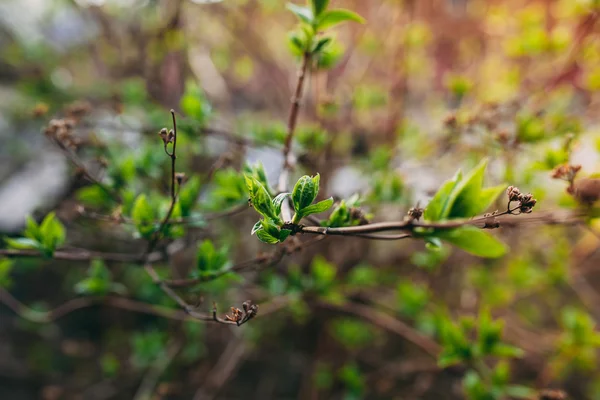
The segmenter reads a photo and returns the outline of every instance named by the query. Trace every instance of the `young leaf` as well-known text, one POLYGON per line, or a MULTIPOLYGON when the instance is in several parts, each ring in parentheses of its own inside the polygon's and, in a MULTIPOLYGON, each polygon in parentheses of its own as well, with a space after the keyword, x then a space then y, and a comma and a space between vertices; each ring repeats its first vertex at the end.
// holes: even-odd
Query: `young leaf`
POLYGON ((41 244, 35 240, 30 238, 4 238, 4 240, 8 246, 13 249, 21 250, 34 249, 41 249, 41 244))
POLYGON ((251 234, 252 235, 254 235, 258 230, 262 229, 262 220, 258 220, 260 221, 256 222, 252 229, 251 234))
POLYGON ((293 190, 292 194, 292 198, 295 212, 297 213, 301 210, 308 206, 313 202, 317 195, 318 191, 319 177, 319 173, 313 178, 308 176, 304 176, 299 179, 296 184, 293 190), (317 185, 315 188, 315 181, 317 185))
POLYGON ((532 399, 536 395, 536 391, 530 387, 518 385, 508 385, 505 390, 506 395, 512 398, 521 399, 532 399))
POLYGON ((252 204, 256 211, 264 217, 279 221, 279 217, 275 212, 275 208, 271 197, 265 188, 255 177, 251 176, 245 175, 245 181, 252 204))
POLYGON ((330 0, 311 0, 314 15, 318 17, 327 7, 329 3, 330 0))
POLYGON ((506 254, 507 248, 504 244, 494 237, 480 229, 470 225, 466 225, 461 227, 449 230, 437 230, 431 235, 447 241, 464 250, 474 255, 489 258, 496 258, 506 254))
POLYGON ((181 217, 189 217, 196 202, 198 198, 200 191, 200 181, 198 177, 194 176, 195 177, 190 178, 186 184, 182 186, 179 192, 178 200, 181 210, 181 217))
POLYGON ((446 181, 436 193, 425 209, 424 214, 424 219, 430 221, 438 221, 445 218, 445 214, 448 207, 447 204, 453 191, 462 179, 462 172, 459 170, 451 180, 446 181))
POLYGON ((281 229, 279 233, 279 240, 280 242, 284 242, 291 233, 293 231, 286 229, 281 229))
POLYGON ((335 9, 333 10, 325 11, 320 15, 318 19, 317 26, 319 30, 324 30, 344 22, 349 21, 357 22, 362 24, 366 21, 359 15, 349 10, 343 9, 335 9))
POLYGON ((262 219, 264 220, 261 220, 261 224, 264 230, 270 235, 277 238, 280 236, 279 227, 272 222, 266 219, 262 219))
POLYGON ((487 164, 487 160, 483 160, 480 164, 467 174, 454 189, 450 197, 448 204, 447 213, 444 217, 449 219, 454 218, 468 218, 476 215, 479 209, 479 197, 483 184, 484 172, 487 164))
POLYGON ((148 202, 145 195, 143 193, 137 197, 132 210, 132 219, 139 233, 144 237, 148 237, 154 233, 154 211, 148 202))
POLYGON ((313 12, 311 8, 296 5, 292 3, 288 3, 286 7, 293 13, 302 21, 308 24, 313 24, 314 18, 313 12))
POLYGON ((42 243, 44 247, 50 254, 54 252, 55 249, 64 243, 66 234, 65 229, 61 222, 56 219, 55 213, 51 212, 45 217, 40 226, 39 229, 41 235, 42 243))
POLYGON ((323 212, 327 210, 332 207, 333 203, 333 199, 331 196, 330 198, 311 205, 301 210, 300 209, 300 213, 303 217, 309 215, 323 212))
POLYGON ((275 208, 275 213, 278 217, 280 215, 283 202, 291 193, 282 193, 278 195, 273 199, 273 204, 275 208))
POLYGON ((485 212, 491 206, 501 193, 503 193, 507 186, 503 184, 494 187, 484 188, 480 191, 477 210, 474 214, 479 214, 485 212))
POLYGON ((256 234, 259 239, 260 240, 265 243, 271 244, 275 244, 279 242, 279 238, 271 235, 264 230, 262 229, 257 231, 256 230, 256 234))
POLYGON ((332 40, 330 37, 326 37, 321 39, 315 44, 313 51, 312 49, 312 53, 315 54, 316 54, 323 50, 331 41, 332 40))

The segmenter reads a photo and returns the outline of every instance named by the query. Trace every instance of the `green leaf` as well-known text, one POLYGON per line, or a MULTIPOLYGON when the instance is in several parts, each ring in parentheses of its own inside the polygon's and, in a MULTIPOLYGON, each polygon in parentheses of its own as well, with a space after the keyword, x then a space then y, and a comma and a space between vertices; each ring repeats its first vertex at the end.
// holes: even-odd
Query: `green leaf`
POLYGON ((330 0, 311 0, 312 6, 313 11, 314 15, 318 17, 327 7, 329 3, 330 0))
POLYGON ((307 51, 306 47, 307 47, 304 35, 296 31, 288 33, 288 39, 291 50, 294 55, 300 56, 307 51))
POLYGON ((32 249, 41 249, 41 244, 34 239, 26 238, 15 238, 17 239, 9 238, 4 238, 4 240, 9 247, 13 249, 23 250, 32 249))
POLYGON ((442 368, 444 368, 461 363, 463 361, 462 357, 459 356, 455 354, 443 354, 439 357, 438 361, 438 365, 442 368))
POLYGON ((254 176, 244 175, 247 189, 249 193, 250 199, 255 210, 264 217, 279 221, 279 216, 275 212, 275 207, 270 195, 263 185, 254 176))
POLYGON ((492 355, 503 358, 521 358, 524 354, 523 350, 514 346, 508 345, 503 343, 499 343, 492 349, 491 353, 492 355))
POLYGON ((292 194, 292 198, 294 206, 294 210, 297 214, 303 209, 309 206, 314 200, 318 194, 319 174, 318 174, 313 178, 305 175, 298 180, 293 190, 292 194))
POLYGON ((265 243, 271 244, 275 244, 279 242, 279 241, 278 237, 274 237, 265 231, 265 230, 262 229, 257 231, 256 230, 256 234, 259 239, 260 240, 265 243))
POLYGON ((273 204, 275 208, 275 213, 278 217, 280 215, 282 206, 283 203, 286 198, 292 194, 290 193, 282 193, 278 195, 273 199, 273 204))
POLYGON ((365 23, 365 19, 358 14, 349 10, 343 9, 335 9, 326 11, 321 14, 318 19, 317 26, 318 30, 324 30, 344 22, 349 21, 357 22, 362 24, 365 23))
POLYGON ((436 230, 432 235, 453 244, 458 247, 474 255, 489 258, 496 258, 506 254, 507 248, 504 244, 494 237, 480 229, 470 225, 466 225, 458 228, 447 230, 436 230))
POLYGON ((315 45, 312 51, 313 54, 316 54, 323 50, 331 41, 332 40, 330 37, 326 37, 319 40, 315 45))
POLYGON ((143 193, 137 197, 132 210, 132 219, 138 231, 143 237, 147 238, 151 236, 154 232, 154 223, 155 215, 154 210, 148 202, 146 197, 143 193))
POLYGON ((196 203, 198 199, 200 191, 200 181, 198 177, 194 176, 188 180, 185 184, 179 191, 178 200, 181 210, 181 217, 187 217, 191 214, 192 210, 196 203))
POLYGON ((10 275, 13 265, 12 261, 7 258, 0 258, 0 288, 8 288, 12 283, 10 275))
POLYGON ((261 222, 263 229, 270 235, 277 238, 280 236, 279 227, 271 221, 266 219, 262 219, 261 222))
POLYGON ((286 7, 293 13, 302 21, 308 24, 313 24, 314 19, 314 15, 312 9, 294 4, 289 2, 286 7))
POLYGON ((327 199, 311 205, 301 210, 300 209, 300 213, 303 217, 308 215, 320 213, 325 211, 332 207, 333 203, 334 202, 332 197, 331 197, 327 199))
POLYGON ((254 235, 258 230, 263 229, 262 224, 262 220, 258 220, 260 221, 256 222, 252 229, 251 234, 252 235, 254 235))
POLYGON ((49 254, 53 253, 55 249, 64 243, 66 235, 65 229, 61 222, 57 219, 54 212, 50 212, 44 219, 41 224, 39 228, 40 233, 42 237, 42 244, 49 254))
POLYGON ((281 229, 279 235, 279 240, 280 242, 284 242, 291 233, 293 231, 286 229, 281 229))
POLYGON ((24 234, 24 236, 35 240, 41 243, 42 237, 39 225, 36 222, 31 216, 27 216, 26 221, 26 228, 24 234))
POLYGON ((105 191, 97 185, 90 185, 82 188, 78 190, 76 196, 78 200, 82 203, 87 206, 94 207, 100 207, 104 206, 109 203, 111 199, 105 191))
POLYGON ((536 395, 536 391, 530 387, 519 385, 510 385, 506 387, 505 392, 506 395, 512 398, 523 399, 532 399, 536 395))
POLYGON ((484 212, 489 209, 489 208, 503 191, 507 188, 505 184, 500 185, 488 188, 485 188, 480 191, 478 203, 478 209, 474 214, 479 214, 484 212))
POLYGON ((445 182, 436 193, 425 209, 424 214, 424 219, 430 221, 438 221, 445 218, 446 211, 448 208, 448 202, 452 193, 461 180, 462 178, 462 172, 459 170, 452 179, 445 182))
POLYGON ((452 193, 448 203, 447 213, 443 216, 448 219, 457 218, 469 218, 475 215, 479 212, 479 198, 483 183, 484 174, 487 163, 487 159, 483 161, 464 177, 455 188, 452 193))
POLYGON ((505 187, 504 185, 500 185, 490 188, 482 189, 485 169, 487 164, 487 160, 483 160, 471 171, 467 175, 463 177, 460 171, 456 174, 454 178, 445 182, 428 205, 424 214, 425 219, 431 221, 436 221, 457 218, 469 218, 488 209, 505 187))
POLYGON ((329 262, 322 256, 317 256, 313 261, 311 267, 311 274, 313 279, 314 289, 321 294, 327 292, 334 282, 337 273, 336 266, 329 262))
POLYGON ((227 265, 229 261, 228 256, 228 252, 226 247, 216 248, 211 240, 207 239, 200 243, 198 247, 196 261, 198 274, 194 274, 197 276, 202 275, 208 272, 209 273, 217 272, 223 270, 227 265))

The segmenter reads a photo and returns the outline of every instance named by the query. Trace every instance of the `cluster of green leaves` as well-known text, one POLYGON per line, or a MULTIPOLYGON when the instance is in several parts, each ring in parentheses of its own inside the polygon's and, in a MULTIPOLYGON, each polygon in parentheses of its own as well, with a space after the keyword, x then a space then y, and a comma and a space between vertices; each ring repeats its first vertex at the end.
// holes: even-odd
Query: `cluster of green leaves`
MULTIPOLYGON (((470 218, 487 210, 493 203, 506 186, 502 185, 487 188, 483 188, 484 173, 487 163, 485 160, 464 177, 460 169, 452 179, 445 182, 434 196, 427 206, 423 216, 426 221, 435 222, 470 218)), ((424 238, 432 245, 439 246, 440 239, 451 243, 468 252, 481 257, 499 257, 506 253, 506 246, 493 236, 482 230, 470 225, 465 225, 454 229, 418 229, 414 232, 424 238)))
POLYGON ((65 229, 61 222, 56 217, 54 212, 47 215, 39 225, 30 217, 27 218, 25 231, 23 232, 24 237, 16 238, 4 238, 5 242, 10 248, 17 249, 34 249, 39 251, 44 255, 51 258, 56 249, 62 245, 65 241, 66 235, 65 229))
MULTIPOLYGON (((171 200, 163 197, 159 197, 155 196, 149 197, 144 194, 139 194, 135 201, 131 213, 131 217, 140 236, 146 239, 151 239, 158 231, 161 225, 161 221, 167 213, 170 206, 171 200)), ((161 234, 166 237, 173 238, 177 238, 182 236, 184 232, 182 226, 165 224, 162 230, 161 234)), ((170 215, 170 219, 176 219, 182 216, 182 209, 180 203, 176 203, 170 215)))
POLYGON ((283 203, 287 198, 291 196, 295 213, 292 219, 291 224, 298 224, 303 217, 326 211, 333 205, 333 197, 313 204, 319 192, 320 175, 301 177, 296 183, 292 193, 282 193, 272 198, 266 176, 244 175, 251 203, 254 208, 263 218, 254 225, 251 233, 256 234, 260 241, 271 244, 282 242, 293 232, 289 229, 284 228, 285 222, 280 216, 283 203))
POLYGON ((86 295, 104 295, 111 293, 124 294, 126 290, 125 286, 120 283, 112 281, 110 272, 101 259, 93 259, 87 273, 87 277, 76 284, 74 288, 76 293, 86 295))
POLYGON ((212 241, 207 239, 199 244, 196 256, 196 269, 192 270, 191 275, 194 278, 202 279, 216 276, 224 272, 228 267, 230 263, 229 258, 229 249, 225 246, 218 248, 216 248, 212 241))
MULTIPOLYGON (((329 4, 329 0, 309 0, 307 6, 300 6, 295 4, 289 3, 287 7, 290 11, 296 15, 300 22, 300 28, 290 33, 289 38, 289 44, 294 54, 301 55, 309 55, 319 60, 324 57, 324 62, 320 63, 322 67, 327 67, 331 65, 332 54, 327 51, 332 42, 332 37, 319 34, 343 22, 352 21, 360 23, 364 23, 364 19, 359 15, 347 9, 328 9, 329 4)), ((333 54, 337 50, 333 47, 333 54)))
POLYGON ((524 354, 520 349, 502 342, 502 335, 504 324, 504 320, 493 320, 489 311, 485 309, 480 311, 477 319, 470 317, 461 317, 457 323, 446 317, 440 318, 439 333, 443 348, 438 361, 440 366, 447 367, 456 364, 467 365, 469 369, 463 380, 463 384, 467 397, 471 400, 499 400, 507 397, 516 398, 529 398, 535 393, 530 389, 523 386, 509 384, 509 371, 507 361, 513 358, 520 357, 524 354), (493 371, 489 369, 484 359, 490 355, 506 362, 498 362, 493 371), (471 340, 474 336, 477 340, 471 340))
MULTIPOLYGON (((341 200, 340 202, 336 204, 327 220, 321 222, 321 226, 334 227, 354 226, 358 225, 362 222, 362 218, 360 217, 359 208, 361 204, 361 200, 358 194, 354 194, 350 198, 341 200)), ((372 215, 369 214, 362 217, 368 220, 372 215)))

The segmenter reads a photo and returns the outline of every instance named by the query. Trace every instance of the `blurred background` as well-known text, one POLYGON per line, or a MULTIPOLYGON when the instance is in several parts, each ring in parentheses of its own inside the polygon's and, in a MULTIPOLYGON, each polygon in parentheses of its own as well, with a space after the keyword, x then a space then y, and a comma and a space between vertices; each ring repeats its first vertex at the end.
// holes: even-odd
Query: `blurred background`
MULTIPOLYGON (((600 399, 600 370, 597 363, 600 292, 598 224, 593 220, 588 225, 532 223, 492 231, 511 247, 508 255, 495 260, 478 259, 448 245, 434 251, 417 241, 378 242, 345 237, 316 241, 301 236, 298 248, 275 262, 258 264, 179 291, 204 313, 217 301, 221 314, 249 299, 261 306, 258 317, 240 328, 188 320, 135 263, 91 257, 83 261, 36 258, 0 258, 0 399, 489 399, 520 398, 514 393, 473 395, 463 366, 439 367, 440 326, 488 307, 504 324, 504 341, 522 350, 522 357, 502 360, 503 379, 532 389, 561 388, 573 399, 600 399)), ((144 251, 144 244, 118 216, 129 215, 133 201, 140 192, 160 202, 168 196, 169 163, 156 133, 171 124, 170 108, 179 113, 178 166, 194 182, 192 216, 197 220, 161 251, 169 256, 156 267, 164 277, 194 277, 194 263, 222 268, 269 254, 274 249, 249 234, 258 217, 249 209, 241 169, 261 161, 273 188, 281 169, 287 118, 300 60, 288 40, 298 21, 281 0, 0 0, 0 235, 16 236, 24 229, 26 215, 40 220, 53 209, 67 229, 67 249, 135 255, 144 251), (43 133, 51 118, 74 117, 76 142, 69 151, 94 175, 120 193, 124 203, 118 208, 43 133), (198 245, 213 258, 198 260, 198 245)), ((600 162, 600 24, 600 4, 595 0, 331 0, 332 6, 351 9, 365 18, 366 24, 348 23, 333 29, 334 41, 310 67, 292 151, 298 162, 292 176, 321 174, 321 198, 346 199, 351 211, 374 221, 400 220, 416 204, 425 205, 444 180, 488 157, 487 185, 514 184, 539 199, 534 212, 562 215, 578 207, 561 180, 552 179, 552 170, 564 163, 581 165, 581 177, 596 173, 600 162)))

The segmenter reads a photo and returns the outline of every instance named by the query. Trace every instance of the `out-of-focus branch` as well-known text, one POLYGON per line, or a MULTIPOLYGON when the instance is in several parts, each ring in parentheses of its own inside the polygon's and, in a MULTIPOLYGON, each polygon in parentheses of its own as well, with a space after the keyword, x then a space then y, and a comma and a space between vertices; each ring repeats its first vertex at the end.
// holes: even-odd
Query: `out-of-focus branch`
POLYGON ((394 318, 387 314, 376 309, 362 304, 352 303, 347 303, 343 305, 338 305, 325 302, 320 302, 316 305, 321 308, 352 315, 359 317, 385 330, 398 335, 417 346, 436 359, 441 351, 441 346, 430 338, 421 334, 408 325, 401 321, 394 318))
MULTIPOLYGON (((95 259, 99 259, 111 262, 138 263, 144 260, 141 256, 132 254, 114 253, 109 253, 90 251, 82 249, 66 249, 54 251, 52 258, 57 260, 76 261, 89 261, 95 259)), ((1 249, 0 250, 0 256, 4 256, 10 258, 43 258, 43 254, 36 250, 1 249)), ((145 261, 153 263, 162 259, 162 255, 157 252, 153 252, 145 257, 145 261)))

